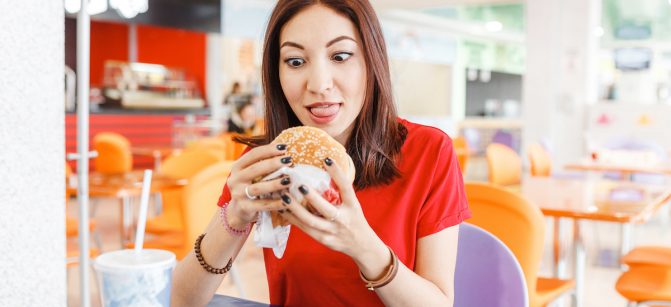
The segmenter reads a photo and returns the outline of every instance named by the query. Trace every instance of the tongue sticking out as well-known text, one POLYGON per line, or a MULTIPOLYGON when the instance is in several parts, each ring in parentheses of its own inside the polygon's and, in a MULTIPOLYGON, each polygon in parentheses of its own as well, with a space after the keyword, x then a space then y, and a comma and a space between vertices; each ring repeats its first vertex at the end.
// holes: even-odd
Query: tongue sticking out
POLYGON ((310 108, 310 111, 314 116, 319 117, 328 117, 334 115, 338 112, 339 108, 339 104, 331 104, 331 105, 320 107, 314 107, 310 108))

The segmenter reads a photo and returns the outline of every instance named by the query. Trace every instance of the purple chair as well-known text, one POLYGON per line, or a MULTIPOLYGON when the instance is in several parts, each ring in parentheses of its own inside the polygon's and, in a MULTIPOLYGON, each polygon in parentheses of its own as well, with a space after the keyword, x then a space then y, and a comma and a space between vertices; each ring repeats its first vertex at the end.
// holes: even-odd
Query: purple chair
POLYGON ((519 263, 506 245, 490 233, 476 226, 466 223, 460 223, 454 287, 455 294, 454 307, 486 306, 491 307, 529 307, 528 294, 523 272, 519 263))

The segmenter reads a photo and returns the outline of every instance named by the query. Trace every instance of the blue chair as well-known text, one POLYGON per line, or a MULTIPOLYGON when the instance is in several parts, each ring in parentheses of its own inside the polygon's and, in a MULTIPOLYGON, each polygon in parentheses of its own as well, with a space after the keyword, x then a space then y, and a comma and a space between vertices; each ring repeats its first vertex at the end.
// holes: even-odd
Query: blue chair
POLYGON ((519 263, 508 247, 500 240, 488 232, 476 226, 466 223, 460 224, 456 267, 454 285, 455 296, 454 307, 488 306, 493 307, 529 307, 527 288, 523 272, 519 263))

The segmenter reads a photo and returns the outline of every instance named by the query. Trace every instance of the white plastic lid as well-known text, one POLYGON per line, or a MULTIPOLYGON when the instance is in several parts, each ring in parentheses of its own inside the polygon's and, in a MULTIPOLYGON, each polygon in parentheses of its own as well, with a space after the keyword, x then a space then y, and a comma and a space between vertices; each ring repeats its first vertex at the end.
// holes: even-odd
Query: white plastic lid
POLYGON ((165 269, 174 267, 176 263, 176 258, 175 254, 169 251, 154 249, 144 249, 139 253, 132 249, 124 249, 105 253, 97 257, 94 262, 94 266, 97 271, 113 272, 118 272, 122 270, 128 271, 132 271, 154 269, 165 269))

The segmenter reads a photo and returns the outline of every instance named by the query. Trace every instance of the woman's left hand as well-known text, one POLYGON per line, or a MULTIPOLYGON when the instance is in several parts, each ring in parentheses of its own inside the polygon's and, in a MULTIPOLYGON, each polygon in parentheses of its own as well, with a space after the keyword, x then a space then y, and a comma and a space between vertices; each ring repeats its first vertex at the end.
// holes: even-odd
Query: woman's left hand
MULTIPOLYGON (((338 206, 333 205, 323 198, 320 194, 306 186, 299 188, 305 199, 321 216, 310 213, 306 208, 302 206, 288 194, 283 199, 291 198, 291 202, 287 206, 288 210, 281 215, 291 223, 296 226, 313 238, 331 249, 347 254, 355 260, 361 260, 372 252, 379 251, 379 246, 385 246, 366 221, 365 217, 352 185, 337 164, 332 163, 324 163, 324 167, 338 187, 342 200, 342 204, 338 206)), ((384 252, 387 249, 383 247, 384 252)))

